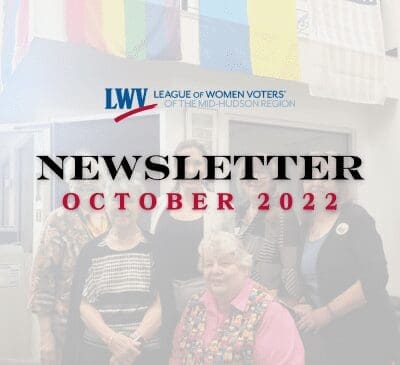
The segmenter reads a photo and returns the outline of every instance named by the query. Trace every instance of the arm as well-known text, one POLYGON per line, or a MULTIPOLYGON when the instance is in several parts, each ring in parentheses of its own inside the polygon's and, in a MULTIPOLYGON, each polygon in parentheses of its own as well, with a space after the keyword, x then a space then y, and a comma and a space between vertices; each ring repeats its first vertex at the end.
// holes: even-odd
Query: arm
POLYGON ((161 307, 160 294, 157 289, 160 287, 160 282, 161 278, 159 268, 160 264, 159 263, 161 259, 160 248, 152 242, 151 244, 151 291, 156 294, 153 302, 151 306, 150 305, 143 317, 141 322, 136 330, 134 334, 134 338, 141 337, 146 340, 154 336, 158 331, 161 325, 161 314, 162 310, 161 307))
POLYGON ((145 339, 149 339, 157 332, 161 325, 161 307, 160 298, 158 293, 152 305, 148 309, 145 314, 140 324, 135 332, 134 337, 141 337, 145 339))
POLYGON ((254 365, 272 364, 277 365, 304 365, 304 348, 299 334, 293 319, 287 310, 279 304, 275 302, 271 302, 268 307, 260 326, 256 334, 254 349, 254 365))
POLYGON ((40 333, 40 342, 41 364, 44 365, 53 365, 57 363, 56 340, 53 333, 51 320, 53 320, 51 316, 47 314, 38 314, 38 318, 40 333))
POLYGON ((344 291, 325 306, 317 309, 303 316, 299 323, 300 328, 306 330, 317 330, 325 326, 335 319, 343 316, 355 310, 360 308, 369 302, 375 302, 380 300, 385 293, 388 276, 386 265, 386 261, 382 245, 382 241, 376 229, 374 221, 362 207, 355 206, 352 213, 355 218, 351 220, 351 225, 348 234, 348 241, 350 253, 354 258, 355 263, 359 278, 355 283, 344 291))
POLYGON ((86 327, 92 332, 96 334, 106 345, 109 345, 112 339, 116 334, 112 329, 107 326, 102 317, 95 307, 90 304, 84 299, 82 299, 80 307, 80 312, 81 318, 86 327))
POLYGON ((55 304, 55 292, 60 263, 64 253, 65 243, 62 237, 62 234, 57 226, 56 218, 53 213, 47 221, 43 229, 39 246, 32 269, 29 305, 32 312, 44 315, 53 315, 55 304))
POLYGON ((363 208, 356 206, 356 216, 349 232, 349 239, 350 249, 355 261, 356 266, 364 297, 367 302, 374 302, 386 296, 386 287, 388 280, 387 264, 384 252, 382 239, 376 229, 375 221, 363 208))
POLYGON ((335 298, 325 306, 312 310, 311 308, 303 313, 298 313, 301 317, 298 323, 299 329, 306 332, 316 331, 324 327, 337 318, 341 317, 365 305, 367 302, 365 298, 361 282, 358 281, 341 294, 335 298))
POLYGON ((114 361, 121 365, 131 365, 140 354, 138 347, 141 345, 134 341, 130 338, 121 334, 114 332, 104 321, 101 315, 94 306, 90 304, 84 299, 81 300, 80 311, 82 321, 89 330, 94 333, 106 344, 113 356, 114 361))
POLYGON ((65 243, 57 226, 55 213, 52 213, 47 220, 43 229, 39 246, 32 269, 30 291, 29 306, 32 312, 37 314, 39 323, 41 343, 40 344, 42 364, 47 365, 54 364, 57 356, 56 351, 56 340, 53 333, 52 319, 54 314, 56 286, 60 263, 62 257, 64 252, 65 243))
MULTIPOLYGON (((140 337, 146 340, 152 337, 158 330, 161 324, 161 304, 158 294, 153 304, 147 311, 144 316, 142 321, 138 327, 133 335, 134 340, 140 337)), ((118 360, 114 355, 110 361, 110 365, 118 364, 118 360)), ((140 344, 137 345, 140 346, 140 344)))
POLYGON ((328 310, 332 316, 337 317, 341 317, 351 312, 364 306, 367 302, 364 293, 361 281, 357 281, 356 283, 349 288, 344 292, 327 304, 328 310))

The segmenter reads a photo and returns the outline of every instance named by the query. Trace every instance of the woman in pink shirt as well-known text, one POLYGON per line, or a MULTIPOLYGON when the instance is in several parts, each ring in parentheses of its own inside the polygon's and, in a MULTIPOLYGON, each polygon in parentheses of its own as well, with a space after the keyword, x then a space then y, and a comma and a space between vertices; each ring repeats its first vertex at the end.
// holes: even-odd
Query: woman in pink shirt
POLYGON ((304 349, 294 321, 288 311, 278 303, 273 301, 265 288, 248 278, 251 265, 251 256, 246 252, 241 243, 234 235, 224 232, 220 232, 202 241, 199 247, 200 258, 199 265, 203 273, 207 287, 206 291, 193 297, 186 308, 175 332, 173 354, 169 365, 212 365, 216 364, 289 365, 304 365, 304 349))

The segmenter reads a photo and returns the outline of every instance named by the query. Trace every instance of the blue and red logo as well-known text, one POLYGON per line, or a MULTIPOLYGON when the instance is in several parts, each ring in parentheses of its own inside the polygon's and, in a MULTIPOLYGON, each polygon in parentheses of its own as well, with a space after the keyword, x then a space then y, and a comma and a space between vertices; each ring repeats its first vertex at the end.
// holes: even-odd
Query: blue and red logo
POLYGON ((148 88, 106 88, 105 91, 106 96, 105 105, 105 109, 110 110, 118 109, 122 110, 127 109, 129 110, 121 114, 114 118, 114 121, 117 123, 135 114, 148 110, 155 108, 158 104, 150 104, 146 105, 146 99, 148 88))

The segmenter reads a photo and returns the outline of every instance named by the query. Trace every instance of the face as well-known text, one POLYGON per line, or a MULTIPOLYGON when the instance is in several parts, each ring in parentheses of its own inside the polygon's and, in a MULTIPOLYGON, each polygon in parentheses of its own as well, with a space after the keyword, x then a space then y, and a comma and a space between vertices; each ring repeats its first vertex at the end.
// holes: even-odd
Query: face
POLYGON ((111 193, 106 200, 107 211, 112 227, 117 229, 121 231, 125 230, 129 231, 131 228, 136 226, 138 216, 139 212, 139 206, 137 200, 137 196, 130 192, 130 198, 125 198, 125 210, 120 210, 119 198, 113 198, 114 195, 111 193))
POLYGON ((216 296, 225 297, 236 290, 238 286, 241 287, 243 280, 246 276, 244 270, 237 264, 237 260, 233 254, 215 255, 215 252, 206 251, 204 253, 202 262, 203 268, 203 273, 208 289, 216 296))
POLYGON ((243 182, 243 190, 247 197, 251 201, 258 201, 258 197, 260 193, 265 192, 271 194, 273 185, 272 180, 269 174, 259 173, 254 175, 259 180, 249 180, 243 182))
POLYGON ((335 181, 331 180, 306 180, 308 181, 304 181, 303 185, 304 189, 304 192, 309 192, 314 194, 316 198, 319 197, 324 197, 327 193, 331 192, 333 193, 337 193, 337 185, 335 181))
POLYGON ((336 182, 332 180, 313 180, 309 181, 303 181, 303 187, 304 193, 312 193, 314 197, 315 209, 317 211, 325 210, 326 207, 330 200, 327 194, 332 193, 336 194, 338 200, 341 198, 338 193, 338 187, 336 182))
MULTIPOLYGON (((305 180, 303 183, 303 188, 305 193, 310 193, 314 194, 316 201, 325 202, 325 197, 327 193, 333 193, 337 194, 338 190, 337 182, 334 180, 328 179, 330 180, 305 180)), ((324 177, 328 172, 331 177, 335 169, 335 165, 330 164, 323 165, 321 172, 314 171, 313 178, 320 178, 324 177)))
MULTIPOLYGON (((194 147, 190 147, 181 150, 178 155, 185 156, 190 156, 186 161, 186 166, 185 164, 186 171, 186 175, 190 177, 197 175, 198 170, 200 173, 200 178, 204 177, 206 172, 206 164, 204 159, 202 156, 202 152, 198 149, 194 147)), ((180 181, 180 183, 183 187, 187 187, 189 188, 194 187, 198 187, 202 184, 201 180, 188 180, 184 181, 180 181)))
POLYGON ((92 194, 96 193, 103 192, 105 185, 101 181, 95 180, 91 181, 89 180, 87 181, 71 181, 69 184, 69 190, 79 195, 81 203, 84 208, 91 209, 89 204, 89 200, 92 194))

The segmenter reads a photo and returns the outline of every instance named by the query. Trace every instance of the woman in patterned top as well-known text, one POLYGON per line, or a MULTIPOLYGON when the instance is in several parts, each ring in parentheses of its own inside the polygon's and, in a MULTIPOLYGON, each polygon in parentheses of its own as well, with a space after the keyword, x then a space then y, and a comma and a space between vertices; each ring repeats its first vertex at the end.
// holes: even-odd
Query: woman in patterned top
POLYGON ((278 303, 271 300, 271 296, 265 288, 251 280, 248 276, 251 265, 251 256, 246 252, 241 243, 232 233, 219 232, 202 241, 199 247, 200 258, 199 265, 203 273, 207 289, 202 293, 194 295, 185 309, 175 334, 173 352, 170 365, 210 365, 215 364, 248 365, 304 365, 304 349, 294 321, 287 310, 278 303))
MULTIPOLYGON (((59 365, 63 355, 62 350, 64 346, 74 273, 78 258, 81 252, 91 241, 103 239, 109 230, 109 221, 105 211, 93 211, 87 202, 93 193, 103 190, 105 185, 100 181, 88 181, 69 181, 69 191, 79 195, 82 202, 79 209, 70 211, 60 207, 51 212, 47 218, 42 230, 39 246, 33 264, 31 278, 29 305, 31 311, 37 315, 40 332, 40 359, 42 365, 59 365)), ((68 166, 66 175, 71 176, 69 165, 68 166)))
MULTIPOLYGON (((104 240, 93 244, 82 256, 76 274, 82 284, 78 290, 81 294, 79 305, 74 308, 79 312, 83 325, 80 329, 72 326, 69 332, 69 339, 81 336, 79 343, 71 346, 64 352, 70 356, 64 360, 64 364, 129 365, 136 364, 157 364, 159 343, 157 333, 161 320, 161 312, 158 293, 154 281, 154 264, 150 236, 141 231, 137 224, 139 207, 136 200, 130 199, 125 205, 126 210, 119 210, 114 198, 106 202, 111 224, 111 230, 104 240), (75 352, 75 358, 70 358, 71 352, 75 352)), ((131 183, 121 184, 107 195, 111 197, 118 191, 129 192, 132 198, 140 195, 140 190, 137 184, 131 183)))

